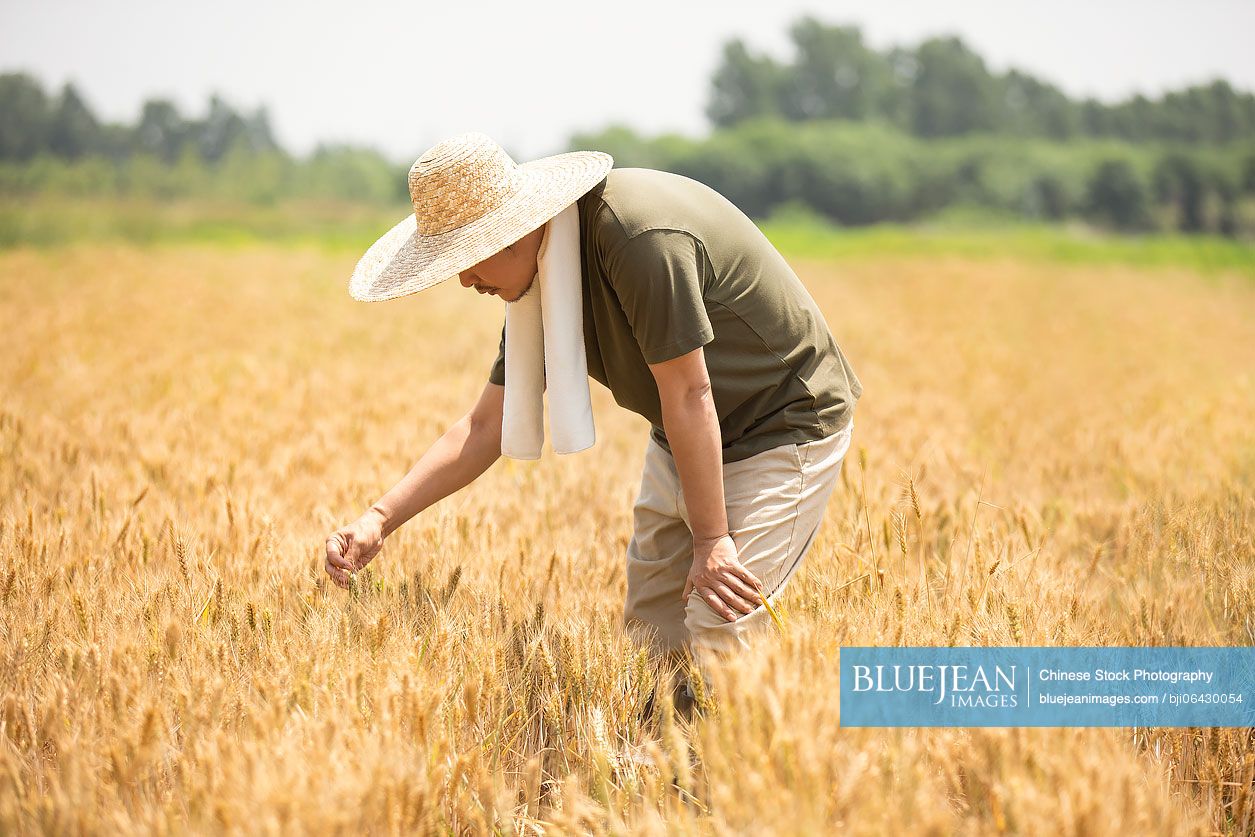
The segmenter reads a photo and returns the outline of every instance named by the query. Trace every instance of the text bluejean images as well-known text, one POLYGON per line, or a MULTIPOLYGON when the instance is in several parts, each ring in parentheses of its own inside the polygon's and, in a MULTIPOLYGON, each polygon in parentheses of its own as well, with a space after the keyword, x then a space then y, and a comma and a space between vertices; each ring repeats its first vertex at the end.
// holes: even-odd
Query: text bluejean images
POLYGON ((840 652, 841 726, 862 727, 944 726, 955 727, 1065 726, 1255 726, 1255 648, 1248 646, 1175 647, 842 647, 840 652))

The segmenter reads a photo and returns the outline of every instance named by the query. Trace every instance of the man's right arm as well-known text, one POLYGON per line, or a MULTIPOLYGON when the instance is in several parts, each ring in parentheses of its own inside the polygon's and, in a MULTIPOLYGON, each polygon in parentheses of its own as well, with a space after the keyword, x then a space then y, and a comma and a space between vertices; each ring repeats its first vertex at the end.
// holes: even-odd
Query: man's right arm
POLYGON ((427 451, 402 479, 369 508, 368 513, 378 515, 385 538, 418 513, 475 480, 500 457, 504 386, 487 382, 478 401, 469 412, 448 429, 427 451))

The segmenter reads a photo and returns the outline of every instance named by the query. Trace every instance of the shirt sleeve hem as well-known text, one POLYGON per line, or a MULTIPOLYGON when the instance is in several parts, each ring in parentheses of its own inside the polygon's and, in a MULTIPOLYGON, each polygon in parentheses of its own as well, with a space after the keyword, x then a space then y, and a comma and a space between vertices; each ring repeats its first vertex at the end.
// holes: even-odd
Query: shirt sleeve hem
POLYGON ((708 326, 698 331, 666 344, 641 351, 642 355, 648 364, 655 364, 676 358, 712 341, 714 336, 713 329, 708 326))

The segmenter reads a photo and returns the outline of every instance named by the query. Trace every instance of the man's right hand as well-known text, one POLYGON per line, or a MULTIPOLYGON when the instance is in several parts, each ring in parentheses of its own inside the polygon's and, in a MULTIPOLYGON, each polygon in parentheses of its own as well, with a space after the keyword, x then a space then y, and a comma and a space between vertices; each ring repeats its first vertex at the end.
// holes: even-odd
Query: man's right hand
POLYGON ((384 541, 382 515, 372 508, 365 513, 356 521, 333 532, 326 541, 326 571, 335 583, 346 590, 349 586, 349 573, 354 573, 365 567, 381 549, 384 541))

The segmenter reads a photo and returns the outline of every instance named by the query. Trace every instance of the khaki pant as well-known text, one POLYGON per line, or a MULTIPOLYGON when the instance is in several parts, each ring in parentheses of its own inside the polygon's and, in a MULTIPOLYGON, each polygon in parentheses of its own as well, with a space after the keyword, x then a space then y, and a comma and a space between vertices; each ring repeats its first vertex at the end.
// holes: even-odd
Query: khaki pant
MULTIPOLYGON (((672 653, 689 647, 699 658, 710 651, 735 654, 748 649, 747 635, 773 625, 771 616, 762 605, 730 622, 713 610, 696 591, 681 599, 693 558, 691 525, 674 459, 650 437, 645 457, 639 494, 634 507, 634 533, 627 549, 627 591, 623 624, 631 632, 672 653)), ((853 417, 845 428, 823 439, 780 446, 723 466, 725 501, 730 533, 738 550, 738 559, 763 583, 763 591, 773 607, 814 540, 851 441, 853 417)))

